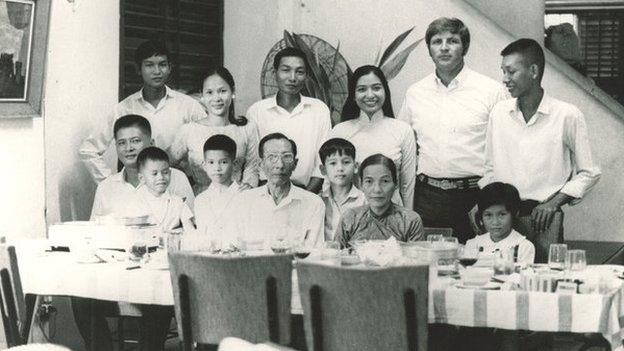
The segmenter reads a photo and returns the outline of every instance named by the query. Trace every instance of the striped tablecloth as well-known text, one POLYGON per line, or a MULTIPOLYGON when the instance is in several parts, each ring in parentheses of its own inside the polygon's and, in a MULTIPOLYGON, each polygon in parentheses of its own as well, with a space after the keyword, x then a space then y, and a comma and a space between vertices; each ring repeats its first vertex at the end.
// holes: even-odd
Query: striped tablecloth
MULTIPOLYGON (((624 336, 624 288, 616 289, 607 294, 582 294, 568 295, 549 293, 491 290, 474 290, 449 287, 440 288, 430 283, 429 310, 429 322, 472 327, 486 327, 507 329, 555 332, 600 333, 611 343, 612 349, 624 351, 622 340, 624 336)), ((168 270, 150 270, 146 269, 126 270, 125 263, 85 264, 75 263, 69 254, 59 253, 23 257, 18 256, 24 292, 43 295, 79 296, 105 300, 144 304, 173 305, 173 297, 170 277, 168 270)), ((293 271, 292 313, 301 315, 302 311, 297 281, 296 271, 293 271)))
POLYGON ((601 333, 611 344, 613 350, 624 350, 622 345, 624 318, 623 302, 624 290, 619 289, 606 294, 580 294, 568 295, 551 293, 489 290, 469 290, 450 287, 445 289, 434 289, 430 291, 429 308, 429 323, 443 323, 461 326, 556 332, 591 333, 601 333))

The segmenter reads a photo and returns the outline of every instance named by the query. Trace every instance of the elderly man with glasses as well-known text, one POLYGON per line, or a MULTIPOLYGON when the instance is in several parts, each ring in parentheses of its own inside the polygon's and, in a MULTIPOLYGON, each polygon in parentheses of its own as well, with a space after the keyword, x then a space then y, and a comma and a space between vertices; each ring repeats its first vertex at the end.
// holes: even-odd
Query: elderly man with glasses
POLYGON ((259 155, 261 159, 261 167, 267 179, 267 183, 260 187, 243 192, 234 200, 231 214, 224 234, 229 236, 228 240, 241 242, 262 241, 265 248, 271 247, 271 243, 278 241, 288 245, 295 245, 304 244, 308 246, 320 246, 324 239, 324 226, 325 206, 320 197, 299 187, 293 185, 291 178, 292 172, 297 166, 297 144, 282 133, 273 133, 267 135, 260 140, 259 147, 259 155))

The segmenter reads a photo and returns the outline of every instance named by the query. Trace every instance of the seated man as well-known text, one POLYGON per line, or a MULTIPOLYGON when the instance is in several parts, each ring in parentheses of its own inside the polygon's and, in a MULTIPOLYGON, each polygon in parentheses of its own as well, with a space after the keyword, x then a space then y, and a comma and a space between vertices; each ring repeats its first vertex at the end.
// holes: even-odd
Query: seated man
POLYGON ((231 242, 251 240, 263 240, 265 248, 269 247, 270 241, 281 238, 293 244, 304 243, 311 246, 320 246, 324 240, 324 226, 325 206, 321 198, 314 194, 293 185, 290 177, 297 164, 297 146, 291 139, 280 133, 274 133, 264 136, 259 143, 259 155, 261 159, 261 166, 267 178, 267 183, 263 186, 245 191, 234 199, 232 206, 236 211, 230 215, 224 233, 231 242))
POLYGON ((522 201, 516 229, 536 244, 536 263, 546 262, 550 243, 563 242, 562 205, 577 203, 598 181, 601 173, 592 158, 585 119, 581 111, 573 105, 556 99, 546 94, 541 86, 545 66, 544 49, 533 39, 520 39, 508 45, 501 53, 502 59, 503 80, 513 98, 497 103, 491 111, 486 135, 485 162, 485 174, 478 184, 482 187, 496 181, 512 184, 518 189, 522 201), (557 217, 557 228, 551 225, 557 217))
MULTIPOLYGON (((113 132, 118 159, 124 166, 121 171, 108 177, 98 185, 95 196, 91 214, 92 220, 99 216, 111 215, 120 217, 127 216, 129 199, 134 197, 140 182, 137 161, 138 154, 145 148, 153 144, 150 122, 144 117, 137 115, 124 115, 114 122, 113 132)), ((192 189, 185 174, 177 169, 171 168, 171 178, 168 191, 183 198, 190 208, 193 209, 194 197, 192 189)))
POLYGON ((361 185, 368 204, 347 210, 341 219, 336 231, 335 239, 343 249, 348 246, 350 241, 359 240, 383 240, 393 237, 400 241, 415 241, 422 240, 424 235, 424 229, 421 218, 416 212, 393 203, 392 198, 397 185, 397 171, 394 162, 389 158, 381 154, 374 154, 365 159, 362 163, 360 169, 361 185))

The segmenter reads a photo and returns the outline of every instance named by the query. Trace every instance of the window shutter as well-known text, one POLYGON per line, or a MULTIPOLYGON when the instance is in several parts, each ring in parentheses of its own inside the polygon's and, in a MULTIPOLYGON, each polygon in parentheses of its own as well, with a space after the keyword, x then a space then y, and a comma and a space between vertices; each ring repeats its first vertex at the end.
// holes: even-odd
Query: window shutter
POLYGON ((159 39, 165 41, 171 55, 170 59, 174 66, 172 74, 168 83, 170 87, 188 92, 196 88, 199 83, 201 73, 210 65, 221 65, 223 61, 223 0, 121 0, 120 53, 120 100, 141 89, 142 81, 134 62, 134 54, 136 49, 143 41, 151 39, 159 39))

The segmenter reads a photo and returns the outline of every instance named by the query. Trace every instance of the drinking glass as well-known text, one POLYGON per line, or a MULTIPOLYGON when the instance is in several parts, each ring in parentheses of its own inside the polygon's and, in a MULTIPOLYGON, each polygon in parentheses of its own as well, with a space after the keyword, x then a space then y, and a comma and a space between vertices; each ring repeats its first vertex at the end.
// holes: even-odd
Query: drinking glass
POLYGON ((327 241, 323 243, 323 246, 321 254, 321 258, 324 260, 332 260, 336 261, 339 260, 340 252, 340 244, 336 242, 332 241, 327 241))
POLYGON ((283 232, 276 233, 273 237, 270 244, 271 250, 276 254, 281 254, 286 253, 290 250, 291 246, 287 236, 287 232, 285 231, 281 231, 283 232))
POLYGON ((294 256, 298 259, 304 259, 308 257, 311 253, 312 249, 311 244, 307 243, 305 237, 304 239, 299 241, 295 246, 294 244, 293 250, 294 256))
POLYGON ((565 265, 565 269, 569 271, 581 271, 585 269, 587 265, 586 259, 586 255, 585 250, 568 250, 566 254, 565 265))
POLYGON ((169 231, 171 232, 166 232, 166 246, 167 252, 171 253, 172 252, 176 252, 180 250, 181 243, 181 239, 182 237, 181 232, 175 231, 169 231))
POLYGON ((437 242, 442 241, 444 240, 444 236, 441 234, 432 234, 427 236, 427 241, 430 242, 437 242))
POLYGON ((567 249, 567 244, 551 244, 549 250, 548 265, 551 269, 556 270, 563 270, 565 266, 566 257, 567 249))
POLYGON ((494 265, 494 273, 498 275, 498 274, 507 275, 513 273, 514 265, 514 247, 506 249, 501 250, 497 253, 494 265))

